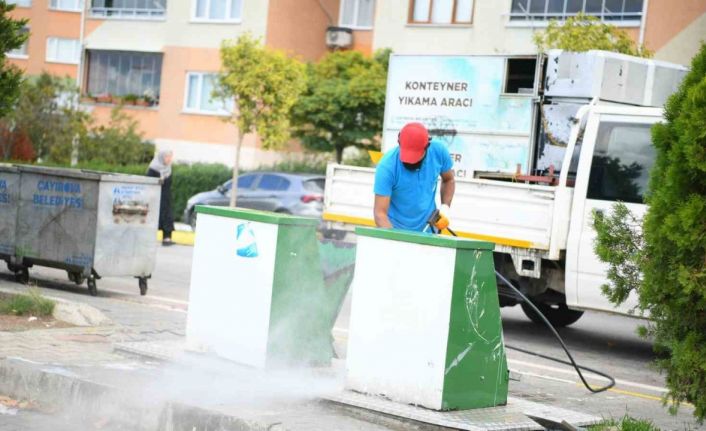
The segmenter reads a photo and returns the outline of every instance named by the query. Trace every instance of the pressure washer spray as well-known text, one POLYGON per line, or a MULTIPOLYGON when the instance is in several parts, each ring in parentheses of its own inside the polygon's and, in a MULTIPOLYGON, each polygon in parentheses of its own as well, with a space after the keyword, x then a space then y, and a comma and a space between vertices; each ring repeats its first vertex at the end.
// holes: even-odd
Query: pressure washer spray
MULTIPOLYGON (((546 359, 566 365, 573 366, 585 387, 592 393, 599 393, 609 389, 615 385, 615 381, 613 377, 607 374, 594 369, 578 365, 569 351, 563 340, 550 322, 532 302, 529 298, 525 295, 512 283, 505 277, 496 270, 495 273, 496 277, 515 292, 521 300, 528 304, 541 319, 549 329, 559 343, 569 359, 569 361, 565 361, 535 352, 505 344, 506 348, 546 359), (597 388, 592 387, 586 380, 580 370, 584 370, 604 377, 610 381, 607 385, 597 388)), ((434 232, 440 222, 444 217, 437 208, 431 215, 428 221, 428 227, 434 232)), ((441 223, 444 229, 449 232, 454 238, 459 236, 447 226, 443 226, 448 224, 448 219, 441 223)))

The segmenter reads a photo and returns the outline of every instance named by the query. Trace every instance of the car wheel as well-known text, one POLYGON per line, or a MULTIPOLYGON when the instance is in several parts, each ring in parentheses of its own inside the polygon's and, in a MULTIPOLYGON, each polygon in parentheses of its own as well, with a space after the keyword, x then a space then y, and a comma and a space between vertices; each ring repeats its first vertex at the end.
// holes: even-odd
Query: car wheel
POLYGON ((191 227, 193 231, 195 231, 196 225, 197 214, 195 210, 192 210, 192 211, 189 216, 189 224, 191 227))
POLYGON ((276 213, 290 215, 292 214, 289 210, 282 208, 275 210, 276 213))

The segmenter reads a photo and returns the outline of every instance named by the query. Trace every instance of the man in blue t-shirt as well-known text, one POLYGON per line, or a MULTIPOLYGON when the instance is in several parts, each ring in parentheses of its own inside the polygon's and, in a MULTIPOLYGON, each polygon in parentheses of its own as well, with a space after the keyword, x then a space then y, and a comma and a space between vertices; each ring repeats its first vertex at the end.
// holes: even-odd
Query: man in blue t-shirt
POLYGON ((378 165, 376 171, 374 189, 375 196, 374 211, 375 222, 378 227, 420 231, 424 230, 431 215, 436 208, 435 199, 439 175, 442 180, 440 189, 441 201, 440 213, 447 224, 447 218, 455 187, 454 176, 450 154, 442 143, 430 139, 427 129, 421 123, 409 123, 403 127, 398 136, 398 147, 385 153, 378 165))

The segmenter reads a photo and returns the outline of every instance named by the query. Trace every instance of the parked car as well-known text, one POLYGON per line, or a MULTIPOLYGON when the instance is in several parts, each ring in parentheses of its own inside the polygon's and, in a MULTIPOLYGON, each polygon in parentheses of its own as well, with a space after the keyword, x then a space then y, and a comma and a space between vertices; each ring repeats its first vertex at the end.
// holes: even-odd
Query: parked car
MULTIPOLYGON (((294 215, 321 218, 325 180, 324 176, 301 174, 290 174, 271 172, 256 172, 242 175, 238 177, 237 207, 269 211, 294 215)), ((196 220, 195 205, 207 205, 228 206, 230 202, 230 194, 232 186, 232 179, 213 190, 196 194, 188 200, 183 216, 183 222, 189 224, 195 229, 196 220)))

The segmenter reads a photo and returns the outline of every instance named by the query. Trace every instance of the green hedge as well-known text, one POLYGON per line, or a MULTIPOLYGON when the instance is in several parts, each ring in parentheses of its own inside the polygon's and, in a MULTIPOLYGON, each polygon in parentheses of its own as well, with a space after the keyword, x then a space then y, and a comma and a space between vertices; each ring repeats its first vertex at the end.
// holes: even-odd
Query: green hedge
POLYGON ((173 171, 172 194, 175 220, 180 220, 186 205, 187 200, 195 194, 206 191, 212 190, 232 177, 232 170, 227 166, 220 164, 208 164, 198 163, 193 165, 179 164, 174 164, 173 171))

